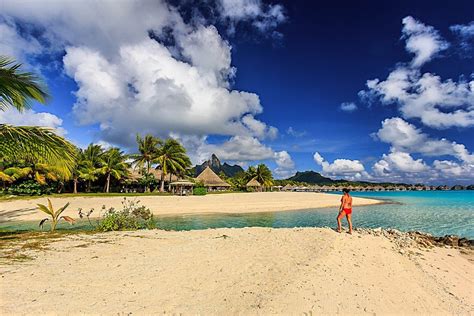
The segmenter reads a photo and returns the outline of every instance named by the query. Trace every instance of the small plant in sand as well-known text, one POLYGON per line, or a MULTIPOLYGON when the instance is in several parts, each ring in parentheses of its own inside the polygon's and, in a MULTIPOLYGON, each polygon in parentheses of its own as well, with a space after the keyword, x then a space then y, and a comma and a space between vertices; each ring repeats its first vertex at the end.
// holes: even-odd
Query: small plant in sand
MULTIPOLYGON (((84 213, 82 210, 82 208, 79 208, 78 211, 78 215, 80 219, 84 219, 82 218, 86 217, 89 223, 92 227, 96 227, 96 225, 92 224, 90 217, 93 212, 94 212, 94 208, 90 209, 87 213, 84 213)), ((105 206, 103 206, 103 209, 105 209, 105 206)))
POLYGON ((135 229, 152 229, 156 227, 156 222, 151 211, 144 206, 139 206, 140 201, 132 200, 127 200, 125 197, 122 202, 123 208, 120 210, 116 210, 115 208, 103 209, 105 212, 97 228, 102 231, 134 230, 135 229))
POLYGON ((74 219, 68 216, 61 216, 61 215, 69 205, 71 203, 67 203, 62 207, 55 211, 50 200, 51 199, 47 199, 48 203, 48 206, 41 204, 37 204, 38 208, 42 211, 50 216, 50 218, 46 218, 41 220, 39 224, 40 227, 43 228, 44 223, 49 220, 51 220, 51 233, 55 230, 59 220, 63 219, 71 225, 75 223, 74 219))

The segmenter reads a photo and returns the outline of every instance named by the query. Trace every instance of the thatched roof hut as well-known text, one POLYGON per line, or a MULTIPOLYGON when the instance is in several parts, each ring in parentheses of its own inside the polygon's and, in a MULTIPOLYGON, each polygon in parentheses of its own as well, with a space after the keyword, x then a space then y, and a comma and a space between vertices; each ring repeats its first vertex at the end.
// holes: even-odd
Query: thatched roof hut
POLYGON ((218 189, 223 188, 227 188, 231 186, 231 185, 221 179, 210 167, 206 167, 196 178, 197 181, 199 181, 203 182, 204 186, 208 188, 218 189))
POLYGON ((246 185, 246 187, 248 187, 259 188, 263 186, 255 179, 257 178, 254 178, 250 180, 246 185))

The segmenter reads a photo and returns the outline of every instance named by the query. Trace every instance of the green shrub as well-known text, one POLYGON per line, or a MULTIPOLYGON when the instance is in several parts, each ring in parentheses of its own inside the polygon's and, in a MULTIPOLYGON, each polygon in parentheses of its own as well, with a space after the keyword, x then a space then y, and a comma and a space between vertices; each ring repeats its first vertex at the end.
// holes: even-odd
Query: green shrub
POLYGON ((116 231, 125 230, 148 229, 152 229, 156 227, 156 222, 151 211, 144 206, 139 206, 139 201, 125 199, 122 203, 123 207, 120 211, 113 208, 106 210, 104 205, 103 209, 105 212, 98 224, 97 229, 101 231, 116 231))
POLYGON ((48 186, 42 185, 37 182, 33 180, 28 180, 18 184, 14 184, 9 187, 5 192, 5 193, 13 195, 29 195, 31 196, 36 195, 51 194, 51 188, 48 186))
POLYGON ((197 187, 193 189, 193 195, 200 195, 198 196, 206 195, 207 193, 207 189, 204 187, 197 187))

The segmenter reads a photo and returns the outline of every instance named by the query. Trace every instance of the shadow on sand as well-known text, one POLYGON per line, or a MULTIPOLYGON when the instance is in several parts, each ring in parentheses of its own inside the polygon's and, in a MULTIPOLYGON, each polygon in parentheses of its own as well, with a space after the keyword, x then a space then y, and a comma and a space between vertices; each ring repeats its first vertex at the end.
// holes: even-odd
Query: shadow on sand
POLYGON ((0 223, 8 222, 13 221, 19 217, 23 216, 24 215, 28 215, 37 212, 37 208, 21 208, 23 209, 10 210, 8 211, 0 210, 0 223))

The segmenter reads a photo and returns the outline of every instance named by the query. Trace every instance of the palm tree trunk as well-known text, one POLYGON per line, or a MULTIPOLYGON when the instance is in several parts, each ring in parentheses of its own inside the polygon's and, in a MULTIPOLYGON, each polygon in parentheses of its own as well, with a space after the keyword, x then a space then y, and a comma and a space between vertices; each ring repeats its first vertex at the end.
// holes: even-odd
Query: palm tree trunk
POLYGON ((88 184, 87 191, 89 194, 91 190, 91 180, 88 180, 88 184))
POLYGON ((162 171, 161 178, 160 192, 164 192, 164 174, 162 171))
POLYGON ((77 185, 78 181, 77 177, 74 177, 73 182, 74 186, 73 187, 73 193, 75 194, 79 193, 77 191, 77 185))
MULTIPOLYGON (((147 161, 147 177, 149 177, 150 171, 150 161, 147 161)), ((150 192, 150 188, 147 182, 145 185, 145 192, 150 192)))
POLYGON ((58 187, 58 189, 57 193, 60 194, 62 191, 64 187, 64 183, 61 181, 58 187))
POLYGON ((106 193, 109 193, 110 185, 110 172, 107 176, 106 187, 106 193))
POLYGON ((170 173, 169 179, 168 192, 171 192, 171 187, 172 173, 170 173))

